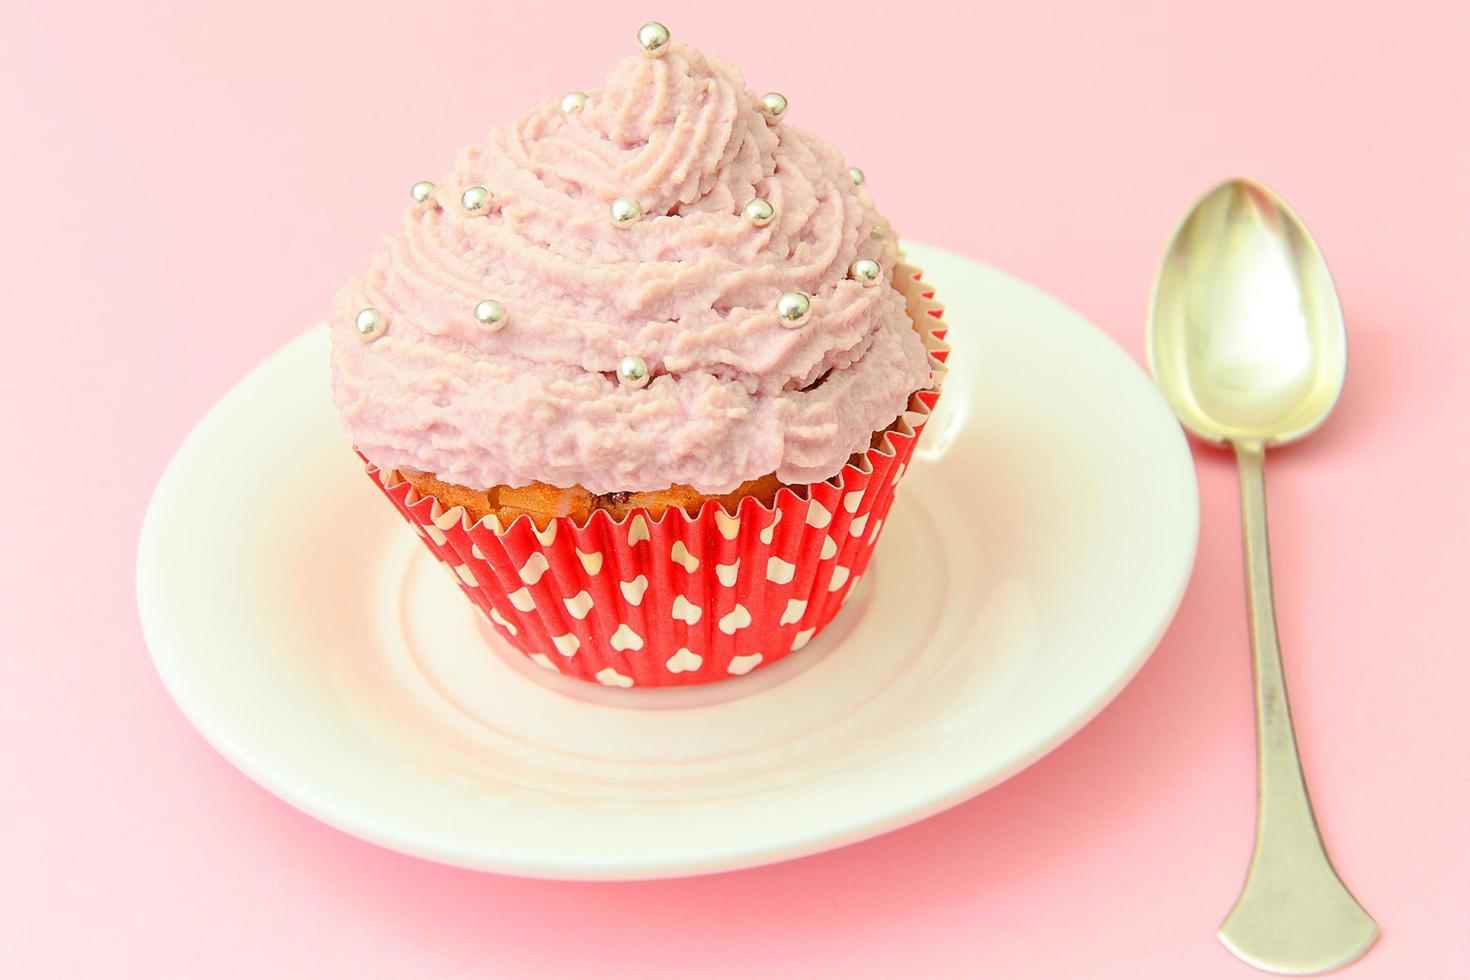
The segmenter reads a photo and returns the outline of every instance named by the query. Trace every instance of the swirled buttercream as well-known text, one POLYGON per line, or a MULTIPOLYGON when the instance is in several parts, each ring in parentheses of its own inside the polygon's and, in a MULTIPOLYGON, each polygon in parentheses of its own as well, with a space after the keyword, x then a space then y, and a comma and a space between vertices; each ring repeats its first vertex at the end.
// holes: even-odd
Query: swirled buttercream
POLYGON ((663 489, 675 483, 718 494, 770 472, 789 484, 826 480, 905 409, 910 394, 930 384, 928 356, 890 279, 898 251, 892 235, 874 235, 885 224, 835 148, 786 122, 767 123, 755 95, 731 66, 681 43, 661 58, 629 57, 571 114, 551 99, 463 152, 426 202, 409 207, 403 227, 361 277, 342 288, 330 318, 334 396, 353 442, 376 466, 420 471, 475 489, 540 482, 604 493, 663 489), (775 307, 787 291, 809 295, 812 315, 797 329, 781 325, 775 307), (652 378, 644 388, 618 384, 617 367, 625 357, 641 358, 652 378), (625 196, 641 205, 641 219, 620 228, 609 217, 610 202, 625 196), (878 261, 883 273, 875 286, 848 277, 849 266, 858 258, 878 261), (369 339, 355 328, 357 313, 376 309, 386 326, 369 339), (757 196, 771 203, 775 217, 759 225, 743 212, 757 196), (487 326, 475 314, 484 299, 504 304, 504 319, 487 326), (473 186, 490 191, 486 207, 469 212, 461 198, 473 186))

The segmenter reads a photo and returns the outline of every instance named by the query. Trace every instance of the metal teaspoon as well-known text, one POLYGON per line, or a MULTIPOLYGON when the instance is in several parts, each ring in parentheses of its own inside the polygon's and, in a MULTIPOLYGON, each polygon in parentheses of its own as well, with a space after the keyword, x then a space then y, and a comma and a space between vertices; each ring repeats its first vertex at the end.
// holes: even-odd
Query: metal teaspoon
POLYGON ((1284 681, 1273 603, 1264 478, 1265 449, 1305 437, 1324 421, 1338 398, 1346 373, 1346 334, 1338 299, 1323 257, 1304 226, 1280 198, 1256 182, 1237 178, 1205 194, 1176 231, 1158 274, 1148 328, 1150 370, 1187 430, 1205 441, 1232 446, 1239 464, 1246 573, 1253 655, 1259 783, 1255 847, 1243 889, 1217 935, 1236 956, 1260 969, 1289 974, 1318 973, 1346 965, 1368 951, 1379 929, 1342 883, 1325 852, 1303 778, 1284 681))

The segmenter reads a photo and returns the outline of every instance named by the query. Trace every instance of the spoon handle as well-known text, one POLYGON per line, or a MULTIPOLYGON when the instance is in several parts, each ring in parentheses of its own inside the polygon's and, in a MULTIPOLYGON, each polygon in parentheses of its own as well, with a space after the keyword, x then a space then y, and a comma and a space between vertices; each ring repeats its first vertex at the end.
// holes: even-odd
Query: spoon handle
POLYGON ((1318 973, 1346 965, 1364 954, 1378 936, 1378 927, 1343 885, 1328 857, 1315 820, 1299 760, 1285 684, 1275 619, 1267 524, 1263 444, 1254 440, 1234 443, 1240 474, 1245 561, 1253 655, 1258 763, 1258 803, 1254 853, 1241 894, 1218 932, 1219 938, 1236 956, 1260 969, 1289 974, 1318 973))

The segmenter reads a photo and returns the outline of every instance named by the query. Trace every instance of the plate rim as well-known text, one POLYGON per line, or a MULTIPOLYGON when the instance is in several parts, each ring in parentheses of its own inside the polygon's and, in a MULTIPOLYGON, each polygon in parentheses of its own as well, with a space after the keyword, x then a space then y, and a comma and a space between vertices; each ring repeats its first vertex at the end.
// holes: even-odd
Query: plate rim
MULTIPOLYGON (((454 867, 530 878, 591 881, 663 879, 725 872, 783 862, 860 842, 918 822, 996 787, 1055 750, 1098 716, 1139 673, 1172 625, 1191 581, 1198 554, 1200 520, 1197 471, 1182 427, 1176 437, 1185 454, 1189 494, 1183 568, 1173 575, 1174 591, 1152 632, 1109 688, 1099 693, 1064 726, 1039 739, 1004 765, 978 777, 959 775, 915 805, 911 795, 890 804, 886 799, 857 815, 826 820, 818 831, 795 827, 778 846, 763 841, 744 846, 738 841, 717 854, 696 858, 675 854, 658 860, 642 859, 633 864, 578 858, 568 863, 518 857, 513 853, 493 855, 463 853, 432 838, 388 833, 312 789, 279 776, 212 720, 206 706, 197 703, 166 657, 166 625, 158 621, 159 604, 153 600, 151 577, 146 573, 164 520, 159 503, 165 485, 213 417, 253 374, 310 340, 318 325, 291 339, 238 377, 195 423, 170 458, 153 490, 140 530, 135 569, 135 596, 149 657, 171 699, 208 744, 253 781, 289 805, 337 829, 387 849, 454 867)), ((1148 374, 1113 338, 1068 304, 1029 282, 980 261, 934 246, 906 241, 912 263, 923 268, 931 264, 928 258, 972 264, 1000 277, 1092 333, 1131 368, 1168 409, 1148 374)))

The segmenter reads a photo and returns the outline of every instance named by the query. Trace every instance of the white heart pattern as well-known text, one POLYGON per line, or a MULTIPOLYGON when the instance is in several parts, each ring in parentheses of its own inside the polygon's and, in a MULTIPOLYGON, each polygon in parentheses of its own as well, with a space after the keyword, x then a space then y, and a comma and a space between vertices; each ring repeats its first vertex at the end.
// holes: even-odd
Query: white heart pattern
POLYGON ((697 670, 702 666, 703 656, 694 653, 686 648, 680 648, 675 654, 666 661, 666 668, 673 673, 678 673, 697 670))
POLYGON ((674 619, 683 621, 687 624, 692 626, 698 622, 702 615, 702 608, 692 603, 684 595, 680 595, 675 598, 672 607, 672 615, 674 619))
POLYGON ((629 582, 620 582, 620 588, 626 600, 631 604, 636 606, 641 604, 644 595, 648 587, 648 579, 641 574, 629 582))
POLYGON ((838 549, 836 543, 829 534, 824 540, 820 557, 823 560, 829 559, 836 555, 838 549))
POLYGON ((810 503, 805 523, 814 528, 824 528, 830 524, 832 516, 831 512, 814 498, 810 503))
POLYGON ((868 543, 871 545, 875 542, 880 532, 883 525, 883 520, 881 519, 875 522, 873 529, 869 537, 868 543))
POLYGON ((427 525, 422 525, 425 531, 431 539, 437 544, 442 546, 447 544, 447 538, 442 531, 432 523, 427 525))
POLYGON ((718 626, 720 630, 728 635, 732 635, 739 630, 747 627, 751 624, 752 619, 747 609, 742 604, 736 604, 732 611, 718 621, 718 626))
POLYGON ((554 672, 559 672, 559 668, 544 654, 538 652, 530 655, 529 659, 543 667, 554 672))
POLYGON ((529 585, 536 585, 549 568, 549 564, 544 554, 537 552, 531 555, 520 569, 519 574, 523 582, 529 585))
POLYGON ((843 504, 845 510, 851 514, 856 512, 860 506, 863 498, 863 491, 858 490, 847 493, 844 497, 843 504))
POLYGON ((796 566, 783 560, 778 557, 772 556, 768 561, 766 577, 771 582, 778 584, 789 584, 793 579, 796 566))
POLYGON ((557 524, 554 520, 549 522, 545 530, 536 529, 533 522, 533 531, 538 541, 544 546, 549 546, 554 542, 557 532, 557 524))
POLYGON ((613 686, 623 688, 631 688, 634 682, 632 678, 621 674, 612 667, 607 667, 597 672, 594 677, 598 682, 606 686, 613 686))
POLYGON ((760 653, 733 657, 728 665, 728 672, 733 675, 744 675, 756 667, 764 659, 760 653))
POLYGON ((464 584, 472 588, 477 587, 478 583, 471 569, 466 565, 459 565, 454 567, 454 571, 464 584))
POLYGON ((576 595, 563 600, 570 615, 579 620, 585 619, 593 605, 592 596, 584 589, 576 595))
POLYGON ((529 612, 535 608, 535 602, 528 588, 524 586, 514 592, 508 594, 508 597, 514 607, 521 612, 529 612))
POLYGON ((558 651, 563 657, 571 657, 580 649, 580 639, 574 634, 569 633, 562 635, 553 637, 552 640, 558 651))
POLYGON ((816 628, 812 628, 798 631, 795 635, 791 649, 793 652, 801 649, 808 644, 816 632, 816 628))
POLYGON ((671 560, 683 566, 687 572, 692 573, 697 570, 700 564, 699 560, 689 552, 683 541, 676 541, 673 545, 671 551, 671 560))
POLYGON ((834 569, 829 585, 829 591, 837 591, 846 583, 850 575, 850 570, 847 566, 837 565, 834 569))
POLYGON ((504 628, 513 636, 517 635, 518 631, 517 627, 503 616, 498 610, 492 607, 490 612, 490 616, 492 620, 504 628))
POLYGON ((727 540, 735 540, 738 535, 741 523, 739 518, 728 514, 721 508, 717 507, 715 511, 716 524, 720 534, 727 540))
POLYGON ((610 645, 615 651, 640 650, 644 644, 643 639, 626 624, 620 624, 610 639, 610 645))
POLYGON ((780 523, 784 512, 777 510, 771 524, 766 527, 760 532, 759 537, 760 541, 764 544, 770 545, 772 543, 777 525, 780 523))
POLYGON ((740 561, 738 558, 734 563, 727 565, 716 565, 715 569, 717 577, 720 583, 727 588, 733 586, 737 579, 740 561))
POLYGON ((907 463, 903 463, 896 470, 891 484, 895 487, 905 473, 907 467, 907 463))
POLYGON ((650 540, 650 533, 645 518, 640 514, 636 514, 629 525, 628 538, 628 543, 630 547, 642 541, 650 540))
POLYGON ((786 625, 799 622, 807 608, 808 604, 807 600, 790 599, 778 625, 786 625))
POLYGON ((597 575, 601 570, 603 563, 603 556, 600 551, 596 551, 589 553, 584 553, 579 550, 574 549, 586 572, 590 575, 597 575))
POLYGON ((856 518, 850 523, 849 528, 850 534, 854 537, 860 537, 865 529, 868 520, 869 514, 865 514, 856 518))

